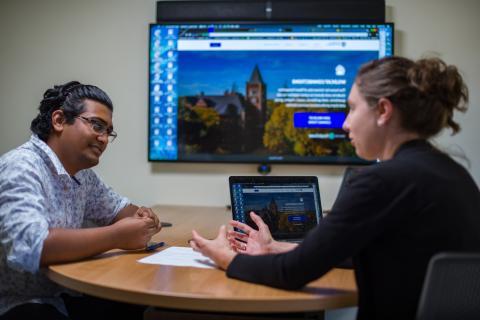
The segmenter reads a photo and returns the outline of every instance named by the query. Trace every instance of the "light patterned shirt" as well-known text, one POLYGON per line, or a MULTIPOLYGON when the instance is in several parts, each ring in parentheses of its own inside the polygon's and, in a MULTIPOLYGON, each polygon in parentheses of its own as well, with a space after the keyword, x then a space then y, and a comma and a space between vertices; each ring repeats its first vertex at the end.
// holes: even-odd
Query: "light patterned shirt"
POLYGON ((50 281, 43 273, 39 266, 42 248, 50 228, 81 228, 85 221, 92 221, 99 225, 109 225, 119 211, 130 203, 128 199, 120 196, 107 186, 100 179, 91 169, 81 170, 73 178, 69 175, 52 149, 34 134, 28 142, 0 157, 0 315, 17 305, 31 302, 48 303, 57 307, 61 312, 65 313, 65 307, 59 295, 64 289, 50 281))

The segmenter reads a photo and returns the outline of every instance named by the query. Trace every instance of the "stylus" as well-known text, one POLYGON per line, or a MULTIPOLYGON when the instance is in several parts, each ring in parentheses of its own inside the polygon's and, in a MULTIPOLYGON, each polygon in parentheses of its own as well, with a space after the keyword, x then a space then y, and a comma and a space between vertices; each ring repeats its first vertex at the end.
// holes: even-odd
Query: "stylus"
POLYGON ((148 245, 145 249, 145 251, 152 251, 156 249, 165 245, 165 243, 163 242, 160 242, 156 243, 152 243, 148 245))

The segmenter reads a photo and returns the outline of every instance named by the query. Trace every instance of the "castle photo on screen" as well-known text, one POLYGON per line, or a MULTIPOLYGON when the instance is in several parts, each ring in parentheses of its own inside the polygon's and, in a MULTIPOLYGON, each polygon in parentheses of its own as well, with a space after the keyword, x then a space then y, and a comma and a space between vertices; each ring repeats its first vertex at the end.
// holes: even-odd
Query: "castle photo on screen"
POLYGON ((205 153, 222 155, 247 153, 262 156, 274 155, 293 156, 320 156, 329 155, 354 156, 354 152, 341 127, 347 111, 346 100, 358 64, 356 60, 374 58, 374 54, 367 58, 364 53, 359 57, 349 53, 340 53, 335 56, 338 64, 332 63, 331 58, 317 53, 305 52, 301 54, 284 52, 226 52, 192 53, 179 54, 179 96, 178 137, 181 148, 180 153, 189 154, 205 153), (338 121, 332 124, 322 122, 322 115, 334 115, 338 121), (329 79, 318 79, 318 75, 328 75, 329 79))

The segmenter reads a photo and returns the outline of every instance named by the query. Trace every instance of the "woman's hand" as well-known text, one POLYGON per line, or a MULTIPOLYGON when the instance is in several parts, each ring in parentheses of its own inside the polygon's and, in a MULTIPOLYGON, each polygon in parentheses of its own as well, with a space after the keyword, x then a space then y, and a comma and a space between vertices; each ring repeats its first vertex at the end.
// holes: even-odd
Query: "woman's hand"
POLYGON ((257 230, 241 222, 232 220, 230 224, 234 227, 244 232, 230 231, 228 233, 228 237, 231 248, 239 253, 243 253, 252 255, 273 254, 286 252, 294 249, 298 245, 294 243, 282 242, 274 240, 268 227, 258 215, 253 212, 250 212, 250 216, 259 229, 257 230))
POLYGON ((205 256, 211 259, 222 269, 226 270, 233 259, 237 253, 233 251, 230 247, 229 242, 227 238, 227 233, 226 228, 223 224, 219 230, 218 236, 212 240, 205 239, 194 230, 192 232, 193 237, 190 241, 191 247, 196 251, 201 253, 205 256))
POLYGON ((257 230, 241 222, 232 220, 229 224, 243 232, 240 232, 232 230, 228 231, 228 237, 231 248, 240 253, 244 253, 252 255, 270 254, 270 247, 274 241, 268 227, 259 216, 253 212, 250 212, 250 216, 259 229, 257 230))

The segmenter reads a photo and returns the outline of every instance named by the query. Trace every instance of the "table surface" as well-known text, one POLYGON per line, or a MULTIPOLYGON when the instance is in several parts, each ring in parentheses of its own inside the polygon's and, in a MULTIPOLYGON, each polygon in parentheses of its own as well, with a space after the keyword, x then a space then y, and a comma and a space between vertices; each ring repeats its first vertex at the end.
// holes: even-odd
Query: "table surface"
MULTIPOLYGON (((48 278, 65 287, 87 294, 120 301, 173 309, 225 312, 314 312, 329 309, 353 306, 357 305, 357 291, 352 270, 334 269, 321 278, 310 283, 303 290, 291 291, 277 289, 228 278, 222 270, 145 264, 138 263, 138 260, 150 254, 143 251, 131 251, 113 250, 95 257, 77 262, 50 266, 47 271, 48 278)), ((187 246, 187 242, 191 237, 192 227, 208 238, 215 238, 220 224, 227 224, 231 216, 231 212, 222 207, 155 206, 154 210, 161 220, 173 223, 172 227, 165 228, 153 238, 157 241, 166 241, 166 246, 156 250, 157 252, 171 246, 187 246)))

